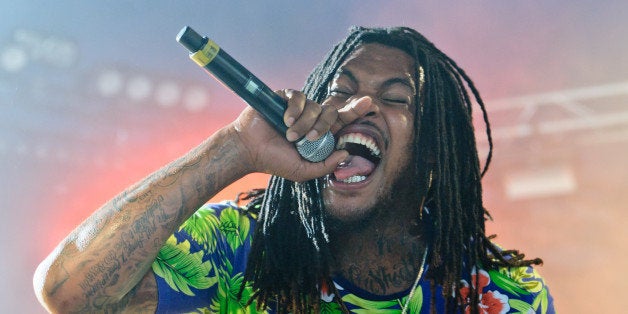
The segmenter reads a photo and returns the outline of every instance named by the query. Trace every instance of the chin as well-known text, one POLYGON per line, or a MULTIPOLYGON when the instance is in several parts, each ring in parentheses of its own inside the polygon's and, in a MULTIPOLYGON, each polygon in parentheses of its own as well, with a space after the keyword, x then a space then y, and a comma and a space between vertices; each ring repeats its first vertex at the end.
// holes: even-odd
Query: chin
POLYGON ((326 205, 325 208, 328 217, 333 220, 344 223, 350 223, 359 222, 364 220, 369 217, 373 216, 375 210, 374 208, 352 207, 343 206, 339 207, 326 205))
POLYGON ((419 185, 417 179, 412 173, 408 165, 394 175, 397 179, 392 182, 384 182, 378 174, 369 178, 369 182, 364 186, 358 189, 348 189, 344 187, 336 187, 331 183, 323 190, 323 197, 325 209, 328 219, 335 227, 342 228, 352 227, 363 228, 368 228, 373 222, 378 223, 385 221, 393 215, 398 216, 402 210, 413 210, 419 201, 416 189, 419 185))
POLYGON ((359 222, 365 222, 369 218, 377 215, 378 202, 375 196, 379 194, 380 191, 370 194, 370 199, 364 199, 356 195, 350 196, 328 190, 325 190, 323 194, 325 209, 328 218, 339 223, 348 224, 359 222))

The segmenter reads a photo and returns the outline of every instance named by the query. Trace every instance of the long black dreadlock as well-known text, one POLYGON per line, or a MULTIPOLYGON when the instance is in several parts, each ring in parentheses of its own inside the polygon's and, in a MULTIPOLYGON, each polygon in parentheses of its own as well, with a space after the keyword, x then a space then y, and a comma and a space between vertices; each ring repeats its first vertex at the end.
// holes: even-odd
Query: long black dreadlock
MULTIPOLYGON (((384 28, 353 27, 347 37, 333 48, 309 76, 303 90, 309 99, 321 103, 327 96, 328 85, 339 67, 359 45, 374 42, 403 50, 415 60, 417 65, 416 98, 414 129, 416 134, 413 146, 413 171, 417 178, 429 178, 431 185, 429 191, 419 188, 420 199, 426 199, 425 207, 430 208, 429 221, 423 223, 430 251, 428 276, 433 286, 440 285, 447 300, 447 312, 454 311, 470 301, 472 310, 477 310, 480 291, 474 291, 470 300, 461 300, 458 291, 463 277, 470 278, 474 268, 495 268, 501 266, 519 266, 543 263, 540 259, 525 260, 523 254, 513 250, 502 251, 490 241, 493 236, 486 236, 484 221, 491 216, 483 207, 481 179, 488 168, 492 155, 491 130, 484 104, 472 81, 458 65, 415 30, 406 27, 384 28), (469 90, 482 111, 489 144, 489 151, 483 170, 480 166, 472 122, 472 101, 469 90)), ((261 308, 273 305, 279 312, 306 313, 318 311, 321 284, 334 289, 330 273, 332 259, 324 219, 324 206, 321 198, 323 179, 297 183, 276 176, 271 178, 266 192, 252 201, 248 208, 259 207, 259 215, 242 290, 248 281, 254 289, 253 301, 261 308)))

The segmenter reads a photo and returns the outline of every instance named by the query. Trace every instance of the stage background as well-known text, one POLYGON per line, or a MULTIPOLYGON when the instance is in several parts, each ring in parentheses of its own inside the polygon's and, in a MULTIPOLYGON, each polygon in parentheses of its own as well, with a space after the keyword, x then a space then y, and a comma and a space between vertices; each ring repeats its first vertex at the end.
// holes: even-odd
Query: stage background
MULTIPOLYGON (((62 1, 3 1, 0 5, 0 278, 0 313, 44 313, 32 292, 32 275, 36 266, 72 228, 119 191, 195 146, 218 128, 235 118, 245 104, 195 66, 174 37, 185 24, 212 38, 273 88, 300 88, 310 70, 351 25, 406 25, 420 30, 470 74, 481 91, 494 123, 495 160, 484 182, 486 205, 496 220, 487 224, 503 246, 520 248, 531 257, 541 256, 546 262, 539 270, 546 278, 560 313, 620 313, 626 283, 628 174, 626 163, 628 136, 628 1, 357 1, 62 1)), ((238 191, 265 186, 265 175, 254 175, 239 182, 215 199, 232 199, 238 191)), ((478 140, 484 154, 487 144, 478 123, 478 140)))

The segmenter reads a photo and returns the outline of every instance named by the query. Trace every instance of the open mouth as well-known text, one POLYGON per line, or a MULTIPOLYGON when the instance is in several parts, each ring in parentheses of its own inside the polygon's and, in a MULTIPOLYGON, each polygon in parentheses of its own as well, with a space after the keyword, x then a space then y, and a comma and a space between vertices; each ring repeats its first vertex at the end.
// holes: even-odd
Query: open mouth
POLYGON ((333 174, 333 180, 345 183, 358 183, 366 180, 378 165, 381 159, 381 150, 376 141, 371 137, 361 133, 348 133, 342 135, 337 142, 336 149, 343 149, 349 152, 349 157, 337 167, 333 174))

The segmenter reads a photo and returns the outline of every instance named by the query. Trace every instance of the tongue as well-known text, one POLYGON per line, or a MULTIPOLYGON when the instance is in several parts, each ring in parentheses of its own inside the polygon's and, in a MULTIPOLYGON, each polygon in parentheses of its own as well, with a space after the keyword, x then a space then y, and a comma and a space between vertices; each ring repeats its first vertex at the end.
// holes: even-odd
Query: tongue
POLYGON ((344 180, 350 177, 358 175, 364 176, 368 176, 372 172, 375 167, 374 163, 362 157, 352 155, 347 159, 339 166, 334 170, 334 175, 337 180, 344 180))

